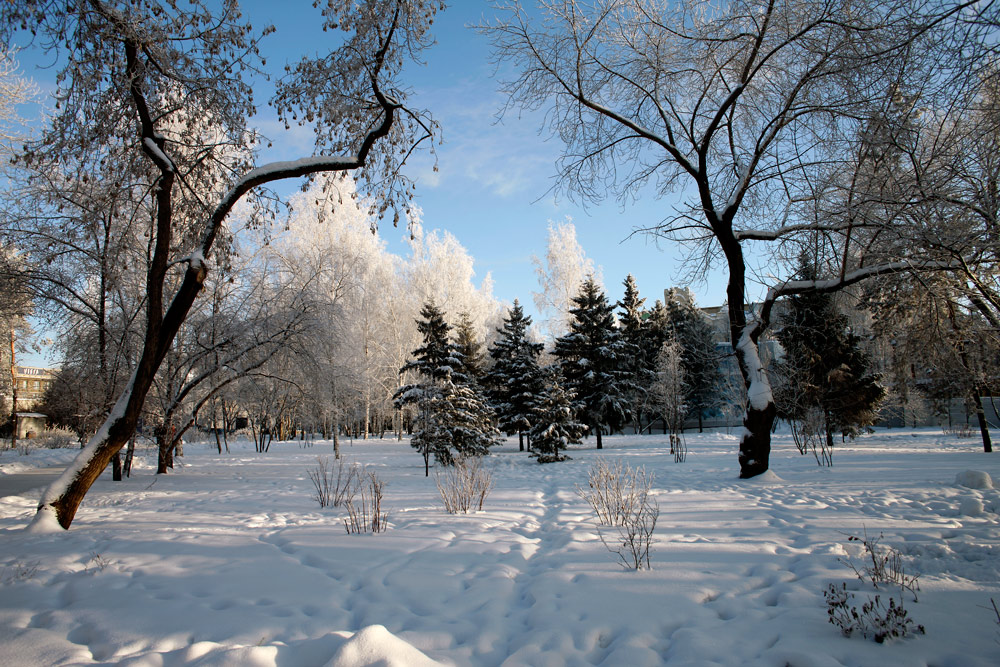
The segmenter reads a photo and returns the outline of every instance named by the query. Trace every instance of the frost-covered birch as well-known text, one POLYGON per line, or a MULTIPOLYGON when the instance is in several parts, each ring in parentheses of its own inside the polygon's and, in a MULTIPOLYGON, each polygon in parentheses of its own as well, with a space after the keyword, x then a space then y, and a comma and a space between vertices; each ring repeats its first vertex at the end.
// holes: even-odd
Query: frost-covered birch
POLYGON ((437 130, 427 115, 409 107, 399 80, 404 64, 432 42, 428 28, 443 3, 420 0, 365 0, 354 3, 331 3, 322 10, 324 27, 343 32, 340 46, 328 53, 301 59, 278 84, 273 104, 284 123, 309 123, 316 133, 316 155, 293 161, 257 165, 252 154, 232 161, 228 148, 254 146, 260 137, 247 124, 255 112, 251 78, 261 65, 260 39, 272 30, 254 31, 231 0, 219 6, 198 2, 93 0, 83 3, 17 1, 0 4, 0 33, 7 43, 26 34, 34 36, 30 46, 54 54, 64 66, 57 76, 60 107, 38 141, 26 145, 17 160, 33 168, 99 165, 102 159, 127 160, 147 171, 150 183, 149 263, 146 275, 146 317, 142 347, 132 376, 103 425, 61 477, 43 495, 33 526, 40 530, 69 527, 88 488, 132 433, 154 376, 207 277, 231 211, 241 201, 265 203, 252 195, 267 183, 329 171, 352 171, 364 190, 372 192, 372 212, 380 216, 406 208, 412 186, 400 171, 409 154, 437 130), (173 134, 179 128, 198 142, 183 146, 173 134), (212 120, 211 133, 198 132, 199 118, 212 120), (188 166, 182 158, 193 149, 200 157, 188 166))

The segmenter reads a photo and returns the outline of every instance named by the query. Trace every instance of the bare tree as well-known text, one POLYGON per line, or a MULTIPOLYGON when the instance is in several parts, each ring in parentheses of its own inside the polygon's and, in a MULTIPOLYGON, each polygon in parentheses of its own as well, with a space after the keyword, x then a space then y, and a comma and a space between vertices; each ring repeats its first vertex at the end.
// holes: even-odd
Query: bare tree
MULTIPOLYGON (((504 84, 512 106, 547 110, 547 124, 567 145, 558 166, 561 186, 583 199, 598 199, 613 191, 625 202, 651 184, 658 195, 682 190, 684 198, 651 230, 665 237, 694 244, 693 267, 703 271, 720 260, 728 272, 727 299, 731 340, 749 398, 739 456, 741 477, 751 477, 767 471, 775 404, 756 344, 769 323, 771 303, 782 295, 812 291, 833 291, 876 275, 951 264, 937 256, 905 253, 859 260, 857 250, 873 238, 854 232, 872 221, 853 218, 850 197, 829 200, 822 186, 844 171, 852 173, 868 130, 900 93, 915 89, 927 100, 955 80, 978 76, 987 60, 987 36, 995 23, 995 2, 914 3, 907 0, 856 3, 839 0, 743 0, 721 3, 693 0, 665 3, 636 0, 559 0, 546 4, 538 16, 516 1, 499 5, 504 17, 482 29, 492 37, 497 61, 513 67, 516 74, 504 84), (812 281, 776 281, 757 317, 748 317, 748 242, 777 244, 818 235, 829 242, 843 262, 831 262, 830 277, 812 281), (839 216, 818 216, 815 201, 831 201, 839 216)), ((888 224, 904 222, 909 200, 895 200, 888 224)), ((869 188, 859 191, 875 200, 876 192, 869 188)))
POLYGON ((146 318, 142 349, 130 381, 100 429, 65 473, 44 493, 33 525, 69 527, 88 488, 132 433, 155 374, 206 279, 212 254, 234 206, 257 188, 276 181, 328 171, 356 171, 359 182, 385 194, 371 201, 380 214, 405 204, 411 185, 398 171, 419 142, 431 137, 434 127, 424 115, 405 107, 405 94, 396 84, 404 63, 429 44, 428 26, 443 3, 414 0, 378 0, 330 5, 324 9, 324 27, 346 31, 344 45, 325 56, 302 59, 279 84, 274 104, 287 124, 302 118, 316 127, 317 156, 255 167, 239 149, 257 140, 246 124, 254 109, 248 77, 259 67, 258 37, 241 18, 235 2, 227 0, 216 12, 198 1, 182 9, 175 1, 136 3, 95 0, 68 5, 54 0, 43 2, 9 2, 0 7, 0 30, 8 41, 18 27, 34 36, 34 46, 53 52, 66 50, 58 92, 60 110, 40 141, 27 146, 20 159, 29 166, 51 164, 53 169, 128 157, 143 164, 150 177, 150 261, 146 276, 146 318))

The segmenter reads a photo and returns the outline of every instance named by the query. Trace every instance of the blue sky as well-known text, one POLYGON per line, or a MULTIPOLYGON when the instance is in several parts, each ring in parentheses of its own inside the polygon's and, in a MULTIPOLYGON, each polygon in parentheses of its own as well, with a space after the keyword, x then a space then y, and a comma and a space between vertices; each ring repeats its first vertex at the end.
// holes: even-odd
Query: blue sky
MULTIPOLYGON (((510 304, 516 297, 538 321, 531 293, 539 289, 531 256, 545 257, 548 222, 572 218, 581 246, 600 268, 610 300, 620 299, 625 275, 632 272, 649 306, 666 288, 679 283, 678 268, 682 247, 657 243, 640 233, 629 238, 634 229, 652 226, 670 211, 675 199, 649 197, 622 208, 613 198, 598 205, 581 206, 570 201, 564 192, 551 192, 560 142, 541 133, 541 113, 519 117, 515 112, 498 121, 497 113, 505 101, 497 89, 488 40, 471 28, 493 13, 488 3, 481 0, 458 0, 436 19, 433 32, 438 43, 425 53, 425 64, 411 66, 405 74, 414 105, 428 109, 443 128, 444 145, 438 148, 439 172, 433 173, 429 159, 417 158, 409 167, 418 184, 416 201, 423 209, 425 229, 444 229, 455 235, 475 259, 477 281, 492 273, 495 296, 510 304)), ((249 0, 242 3, 244 14, 258 30, 270 23, 278 29, 261 44, 272 77, 280 75, 285 65, 305 55, 328 50, 337 37, 320 29, 320 14, 306 1, 249 0)), ((259 106, 257 123, 275 145, 262 155, 262 161, 297 158, 312 153, 312 131, 305 127, 285 131, 267 104, 273 84, 262 80, 254 91, 259 106)), ((718 305, 724 300, 724 277, 717 273, 704 283, 689 284, 700 305, 718 305)), ((34 55, 22 52, 20 59, 26 74, 35 78, 44 90, 52 90, 55 71, 33 69, 34 55)), ((404 254, 406 230, 385 226, 379 231, 393 252, 404 254)))
MULTIPOLYGON (((443 127, 444 145, 438 148, 439 172, 434 174, 427 159, 414 160, 409 173, 418 180, 416 201, 423 209, 426 229, 442 228, 456 236, 476 260, 477 280, 491 272, 497 297, 511 303, 516 297, 534 314, 531 292, 539 290, 531 257, 545 255, 548 223, 571 217, 584 252, 601 268, 610 299, 619 299, 625 275, 632 272, 649 304, 677 281, 680 248, 665 245, 661 248, 643 234, 628 238, 633 229, 656 224, 670 208, 674 201, 647 199, 623 209, 614 199, 600 205, 578 206, 563 194, 550 192, 561 144, 540 134, 541 115, 496 117, 505 100, 497 89, 488 40, 470 27, 491 16, 489 3, 476 0, 455 1, 436 19, 433 32, 438 43, 425 53, 426 64, 408 69, 405 83, 412 88, 414 106, 428 109, 443 127)), ((262 44, 270 68, 279 73, 285 63, 320 50, 331 37, 317 28, 319 14, 305 2, 277 3, 259 0, 243 3, 244 13, 257 28, 271 22, 278 30, 262 44)), ((311 150, 311 133, 294 129, 289 138, 271 119, 271 109, 262 106, 260 113, 266 134, 277 134, 281 148, 264 156, 274 159, 291 159, 311 150)), ((702 305, 719 304, 724 298, 724 281, 717 276, 706 284, 690 285, 702 305)), ((402 253, 405 230, 386 227, 379 230, 394 251, 402 253)))

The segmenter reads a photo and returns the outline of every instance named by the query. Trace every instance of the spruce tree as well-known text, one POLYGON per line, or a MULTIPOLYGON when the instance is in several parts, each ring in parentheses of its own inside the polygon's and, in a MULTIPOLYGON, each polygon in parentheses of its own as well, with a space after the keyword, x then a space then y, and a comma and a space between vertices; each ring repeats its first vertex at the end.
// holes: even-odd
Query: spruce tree
POLYGON ((569 311, 573 317, 569 332, 555 341, 554 355, 558 358, 559 368, 566 381, 566 387, 576 395, 575 406, 579 419, 588 424, 597 438, 597 448, 602 449, 602 427, 607 426, 611 431, 619 428, 628 417, 628 393, 633 387, 625 369, 627 348, 615 323, 613 308, 591 275, 582 285, 579 294, 573 299, 574 307, 569 311))
POLYGON ((629 273, 623 283, 625 290, 622 300, 616 304, 621 309, 619 313, 619 323, 621 335, 626 347, 624 369, 628 374, 633 388, 627 393, 632 419, 637 431, 641 429, 641 421, 647 392, 653 377, 650 360, 647 359, 645 342, 647 327, 644 322, 642 309, 645 299, 639 297, 639 291, 633 276, 629 273))
POLYGON ((400 387, 394 396, 397 407, 413 404, 417 407, 417 428, 411 440, 411 446, 421 452, 425 465, 425 475, 429 475, 429 459, 432 454, 437 462, 443 465, 452 465, 458 457, 485 455, 489 447, 499 443, 499 433, 494 426, 492 411, 480 394, 477 385, 462 372, 463 360, 457 345, 449 340, 450 328, 445 321, 444 314, 430 301, 421 311, 422 320, 417 321, 418 329, 424 336, 423 345, 412 352, 415 358, 402 367, 400 374, 413 370, 417 372, 419 382, 400 387))
POLYGON ((450 326, 445 322, 444 315, 431 300, 421 308, 421 319, 417 321, 418 331, 423 335, 423 345, 412 352, 413 359, 400 368, 400 376, 412 370, 417 373, 417 381, 400 387, 394 395, 394 402, 397 408, 414 405, 417 411, 417 422, 411 445, 422 454, 425 465, 425 476, 429 476, 429 461, 432 454, 438 459, 451 459, 447 451, 448 439, 442 430, 444 426, 436 418, 441 406, 442 386, 446 379, 450 384, 452 373, 459 363, 455 349, 449 339, 450 326))
POLYGON ((669 337, 673 337, 679 343, 681 351, 681 362, 686 384, 684 400, 688 408, 687 416, 697 417, 700 433, 703 429, 703 417, 717 406, 721 379, 719 357, 716 351, 716 339, 710 323, 696 304, 690 291, 685 289, 671 289, 666 307, 670 330, 669 337))
MULTIPOLYGON (((776 336, 785 351, 785 358, 777 364, 777 372, 785 379, 776 394, 780 418, 803 420, 811 409, 821 413, 828 448, 833 448, 833 433, 838 431, 850 435, 875 421, 879 404, 886 394, 879 382, 880 377, 873 372, 870 356, 862 349, 862 339, 851 330, 847 317, 838 310, 830 294, 811 293, 789 297, 786 310, 776 336)), ((799 273, 800 280, 814 280, 816 276, 814 265, 803 258, 799 273)))
POLYGON ((533 426, 535 402, 543 387, 543 374, 538 362, 543 346, 530 340, 527 332, 531 324, 531 317, 524 315, 521 305, 516 300, 498 332, 499 336, 489 349, 489 353, 494 362, 485 379, 489 398, 496 412, 499 428, 508 435, 518 434, 520 450, 524 452, 524 437, 533 426))
POLYGON ((458 372, 462 374, 469 383, 480 384, 485 376, 485 362, 482 345, 476 336, 472 321, 468 313, 462 312, 458 324, 454 329, 455 337, 455 348, 458 354, 459 360, 458 372))
POLYGON ((573 405, 573 394, 562 386, 558 377, 550 376, 545 383, 541 394, 538 399, 535 411, 535 422, 531 429, 531 440, 533 447, 533 455, 541 463, 565 461, 568 457, 560 453, 570 444, 578 444, 582 436, 586 433, 587 427, 577 422, 573 405))

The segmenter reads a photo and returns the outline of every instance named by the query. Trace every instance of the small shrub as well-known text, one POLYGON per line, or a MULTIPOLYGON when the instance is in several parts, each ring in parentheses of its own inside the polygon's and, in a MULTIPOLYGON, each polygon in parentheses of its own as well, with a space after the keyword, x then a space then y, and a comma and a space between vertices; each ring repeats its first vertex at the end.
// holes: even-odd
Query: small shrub
POLYGON ((0 584, 7 585, 32 579, 36 575, 39 565, 38 561, 29 563, 16 560, 9 566, 0 571, 0 584))
POLYGON ((618 461, 613 464, 599 458, 589 472, 587 490, 577 486, 577 493, 591 505, 600 525, 608 528, 598 530, 600 538, 610 552, 615 553, 625 568, 637 570, 650 567, 650 550, 659 513, 658 504, 649 492, 654 475, 647 474, 644 468, 633 468, 618 461))
POLYGON ((686 439, 684 439, 682 434, 674 434, 670 434, 671 452, 673 453, 675 463, 682 463, 686 461, 687 451, 686 439))
POLYGON ((911 575, 906 573, 901 553, 893 547, 883 546, 880 543, 884 536, 881 532, 877 538, 869 537, 865 529, 863 537, 849 536, 847 541, 862 543, 865 553, 865 563, 859 566, 849 557, 841 562, 850 567, 861 581, 868 581, 878 590, 880 585, 884 586, 891 585, 900 587, 901 591, 908 590, 913 596, 914 601, 917 602, 918 581, 919 575, 911 575))
POLYGON ((605 459, 599 457, 588 473, 588 488, 576 487, 577 493, 593 508, 600 524, 607 526, 619 526, 638 513, 638 508, 646 501, 653 475, 647 475, 644 468, 633 468, 624 464, 619 460, 612 464, 605 459))
POLYGON ((85 568, 85 572, 103 572, 112 562, 101 554, 97 552, 90 552, 90 557, 85 568))
POLYGON ((878 643, 883 643, 887 640, 904 637, 908 634, 925 634, 925 628, 911 619, 903 604, 902 593, 897 604, 895 598, 889 596, 887 607, 882 601, 881 596, 877 594, 862 605, 860 610, 851 604, 854 594, 846 591, 846 583, 842 583, 840 587, 832 583, 824 593, 828 609, 829 622, 840 628, 843 635, 849 637, 859 631, 866 639, 871 638, 878 643))
POLYGON ((638 570, 651 568, 650 553, 653 537, 660 509, 654 498, 646 497, 636 509, 633 515, 627 518, 623 524, 612 528, 599 529, 599 536, 608 550, 618 556, 619 560, 626 569, 638 570), (613 534, 609 539, 609 535, 613 530, 613 534))
POLYGON ((348 534, 357 534, 370 532, 375 533, 384 532, 388 526, 387 518, 388 514, 383 508, 383 492, 385 484, 379 479, 374 471, 368 470, 360 474, 360 483, 356 488, 356 493, 344 501, 349 516, 343 520, 348 534), (359 496, 360 500, 354 500, 359 496))
POLYGON ((80 439, 78 435, 71 430, 55 427, 43 431, 35 440, 39 448, 54 449, 74 449, 80 447, 80 439))
POLYGON ((353 498, 357 491, 357 487, 361 484, 362 470, 358 463, 345 464, 344 459, 337 459, 335 466, 331 465, 328 457, 317 457, 317 468, 307 471, 315 491, 313 497, 319 504, 320 508, 331 507, 338 507, 344 504, 348 498, 353 498))
POLYGON ((476 512, 482 510, 485 499, 494 486, 493 470, 483 467, 480 457, 469 457, 456 460, 455 465, 449 468, 442 476, 439 472, 436 476, 436 483, 446 511, 451 514, 467 513, 474 507, 476 512))

